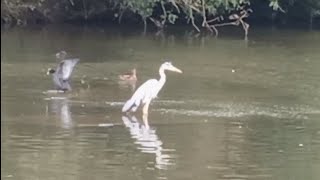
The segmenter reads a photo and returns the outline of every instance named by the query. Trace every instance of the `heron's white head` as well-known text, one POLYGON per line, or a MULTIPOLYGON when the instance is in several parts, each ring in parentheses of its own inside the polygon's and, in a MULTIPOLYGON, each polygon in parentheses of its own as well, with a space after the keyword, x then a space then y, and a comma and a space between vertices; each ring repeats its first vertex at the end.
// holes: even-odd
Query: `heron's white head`
POLYGON ((182 73, 182 71, 174 66, 173 66, 171 62, 166 62, 161 65, 161 69, 166 70, 172 71, 175 72, 182 73))

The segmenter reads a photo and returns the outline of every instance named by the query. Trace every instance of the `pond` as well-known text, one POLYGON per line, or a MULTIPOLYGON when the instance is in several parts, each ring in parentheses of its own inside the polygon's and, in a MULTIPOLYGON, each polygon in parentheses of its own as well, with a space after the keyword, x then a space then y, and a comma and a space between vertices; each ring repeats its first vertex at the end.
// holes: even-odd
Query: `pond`
POLYGON ((43 28, 17 28, 1 31, 1 179, 105 179, 130 180, 172 179, 176 180, 197 179, 205 180, 220 179, 230 180, 235 179, 304 179, 315 180, 320 178, 320 31, 287 29, 253 28, 245 41, 239 34, 223 35, 217 38, 207 35, 194 35, 183 31, 161 34, 136 32, 128 28, 123 29, 109 28, 65 26, 47 26, 43 28), (157 98, 150 105, 148 117, 143 117, 140 110, 133 115, 128 116, 120 112, 124 102, 131 97, 134 89, 150 78, 159 78, 158 69, 164 61, 171 61, 173 65, 183 70, 183 74, 167 72, 167 81, 157 98), (65 49, 70 57, 81 58, 75 68, 71 80, 72 91, 61 94, 47 93, 54 88, 52 78, 46 75, 47 69, 57 65, 54 53, 65 49), (117 76, 136 67, 138 80, 135 84, 127 84, 119 81, 117 76), (143 123, 149 121, 149 130, 143 123))

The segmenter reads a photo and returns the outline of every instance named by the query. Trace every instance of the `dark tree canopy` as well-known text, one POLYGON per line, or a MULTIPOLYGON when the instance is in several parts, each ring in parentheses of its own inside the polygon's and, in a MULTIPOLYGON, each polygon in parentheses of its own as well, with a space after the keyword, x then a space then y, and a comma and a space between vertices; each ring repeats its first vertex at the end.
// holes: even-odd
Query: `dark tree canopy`
POLYGON ((278 21, 283 23, 291 19, 294 21, 303 21, 312 24, 315 18, 320 16, 320 0, 268 0, 264 1, 258 0, 57 0, 1 0, 1 18, 2 24, 15 24, 20 25, 80 21, 87 22, 92 21, 107 20, 110 22, 124 23, 141 22, 146 26, 151 23, 161 30, 167 25, 190 24, 198 31, 206 29, 212 32, 218 33, 217 27, 228 25, 236 25, 242 27, 247 34, 249 27, 248 18, 257 22, 266 20, 271 22, 278 21))

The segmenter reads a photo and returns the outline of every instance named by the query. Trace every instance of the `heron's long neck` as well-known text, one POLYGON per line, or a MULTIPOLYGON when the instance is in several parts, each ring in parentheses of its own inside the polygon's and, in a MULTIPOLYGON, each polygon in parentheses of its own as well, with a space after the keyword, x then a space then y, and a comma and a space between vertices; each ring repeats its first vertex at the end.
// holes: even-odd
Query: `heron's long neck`
POLYGON ((166 76, 163 68, 160 68, 159 71, 160 77, 159 82, 161 88, 165 83, 166 81, 166 76))

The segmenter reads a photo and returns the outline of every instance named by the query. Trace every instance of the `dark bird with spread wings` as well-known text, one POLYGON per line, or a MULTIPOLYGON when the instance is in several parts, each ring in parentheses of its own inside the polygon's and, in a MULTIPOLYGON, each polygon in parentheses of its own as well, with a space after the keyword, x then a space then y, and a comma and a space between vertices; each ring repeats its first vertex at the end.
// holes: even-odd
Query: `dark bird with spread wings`
POLYGON ((60 52, 56 54, 57 59, 60 59, 61 61, 56 68, 56 69, 49 68, 47 72, 47 76, 48 75, 52 74, 53 81, 55 86, 57 90, 68 91, 72 90, 71 89, 71 87, 69 83, 71 75, 75 66, 79 61, 80 59, 77 58, 73 59, 64 59, 66 55, 66 54, 65 50, 60 52))

